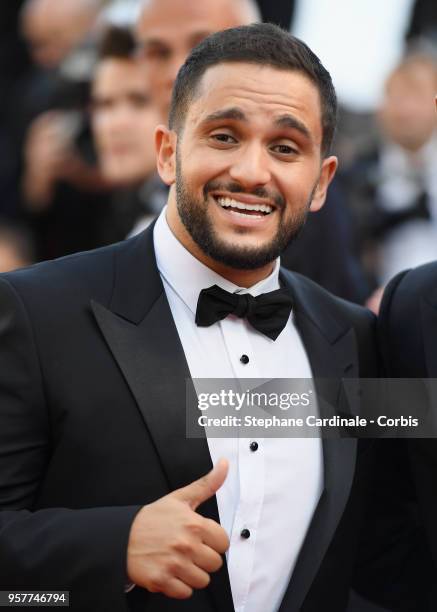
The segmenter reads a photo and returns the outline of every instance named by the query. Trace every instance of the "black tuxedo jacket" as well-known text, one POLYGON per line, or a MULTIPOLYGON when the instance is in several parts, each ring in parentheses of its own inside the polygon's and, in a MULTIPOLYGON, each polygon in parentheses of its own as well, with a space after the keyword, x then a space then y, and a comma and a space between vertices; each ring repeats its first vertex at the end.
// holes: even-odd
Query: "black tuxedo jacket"
MULTIPOLYGON (((432 263, 399 274, 390 282, 385 291, 381 309, 379 328, 382 348, 387 376, 395 378, 437 378, 437 263, 432 263)), ((437 493, 437 438, 425 439, 410 439, 405 444, 419 502, 421 515, 426 528, 435 566, 434 572, 437 572, 437 493)), ((437 408, 437 398, 434 391, 429 395, 430 407, 434 412, 437 408)))
MULTIPOLYGON (((157 611, 232 612, 233 606, 226 564, 214 575, 208 589, 196 591, 190 600, 174 600, 136 587, 129 595, 124 594, 127 543, 130 527, 136 513, 144 505, 204 475, 212 466, 206 439, 187 439, 185 433, 185 380, 190 374, 155 262, 151 228, 136 237, 116 245, 38 265, 0 277, 0 589, 69 589, 72 609, 88 611, 157 611)), ((374 455, 372 442, 353 439, 323 440, 324 489, 281 606, 280 612, 344 610, 354 569, 372 473, 374 455)), ((294 315, 315 376, 339 379, 328 400, 336 403, 342 377, 376 377, 378 369, 372 313, 333 296, 303 277, 283 270, 281 279, 294 292, 294 315)), ((219 521, 215 497, 201 506, 200 513, 219 521)), ((353 403, 341 409, 355 413, 359 408, 353 403)))

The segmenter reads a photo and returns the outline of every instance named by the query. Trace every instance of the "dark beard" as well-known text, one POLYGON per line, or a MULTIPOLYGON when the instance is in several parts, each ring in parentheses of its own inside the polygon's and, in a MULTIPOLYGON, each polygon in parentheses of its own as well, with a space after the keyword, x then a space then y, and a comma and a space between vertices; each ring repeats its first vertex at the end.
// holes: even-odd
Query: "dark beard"
MULTIPOLYGON (((182 222, 192 239, 203 252, 213 260, 219 262, 232 269, 245 270, 252 270, 261 268, 274 261, 299 234, 304 226, 308 212, 316 187, 313 188, 306 206, 302 209, 296 212, 286 224, 284 223, 285 203, 282 197, 276 196, 274 200, 276 207, 276 214, 280 215, 277 232, 270 242, 258 248, 238 247, 237 244, 231 245, 221 240, 207 215, 208 195, 211 191, 226 191, 232 193, 241 193, 245 191, 236 183, 230 183, 226 185, 210 182, 204 186, 204 202, 200 201, 190 194, 185 185, 182 177, 180 160, 177 160, 176 173, 176 199, 178 212, 182 222)), ((264 188, 257 188, 250 193, 259 197, 269 197, 264 188)), ((243 227, 241 233, 247 233, 243 227)))

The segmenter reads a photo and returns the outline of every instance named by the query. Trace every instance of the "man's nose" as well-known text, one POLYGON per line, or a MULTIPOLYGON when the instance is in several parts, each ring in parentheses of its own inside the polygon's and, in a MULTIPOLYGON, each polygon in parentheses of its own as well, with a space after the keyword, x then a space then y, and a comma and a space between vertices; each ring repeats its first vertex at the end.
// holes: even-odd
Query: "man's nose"
POLYGON ((174 52, 168 64, 166 73, 168 86, 172 88, 176 79, 177 74, 179 70, 186 60, 187 54, 184 50, 179 50, 176 52, 174 52))
POLYGON ((270 161, 267 153, 260 145, 250 145, 252 146, 242 148, 237 159, 234 160, 230 169, 230 177, 247 189, 252 189, 257 186, 265 185, 271 180, 270 161))
POLYGON ((109 123, 114 131, 118 131, 123 130, 130 126, 132 119, 132 114, 131 110, 127 104, 120 103, 113 108, 112 111, 109 123))

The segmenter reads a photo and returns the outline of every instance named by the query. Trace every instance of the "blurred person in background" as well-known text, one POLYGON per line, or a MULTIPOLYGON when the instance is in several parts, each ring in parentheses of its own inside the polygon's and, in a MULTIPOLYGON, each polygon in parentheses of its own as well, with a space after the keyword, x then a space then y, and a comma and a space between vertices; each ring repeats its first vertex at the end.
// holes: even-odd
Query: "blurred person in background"
POLYGON ((92 29, 102 4, 102 0, 76 0, 72 2, 65 0, 27 0, 22 13, 22 32, 29 45, 30 52, 35 64, 46 69, 56 69, 67 56, 81 43, 83 39, 92 29))
POLYGON ((33 228, 37 241, 37 259, 51 258, 103 244, 100 228, 107 211, 108 198, 107 187, 97 168, 90 129, 86 112, 95 51, 94 44, 99 13, 103 4, 102 0, 28 0, 24 5, 21 18, 21 27, 34 62, 34 68, 27 78, 17 86, 16 97, 15 132, 22 162, 21 177, 21 204, 33 228))
POLYGON ((116 26, 109 26, 104 35, 101 43, 98 63, 95 72, 92 86, 93 132, 99 156, 99 162, 106 178, 116 185, 124 185, 139 182, 154 172, 156 165, 155 155, 151 150, 150 143, 153 142, 155 128, 158 122, 158 115, 150 100, 150 92, 144 73, 144 63, 140 62, 134 57, 135 43, 133 36, 128 29, 116 26))
MULTIPOLYGON (((435 382, 437 378, 437 262, 434 261, 416 268, 402 271, 390 281, 385 290, 381 305, 379 320, 379 338, 386 376, 393 378, 416 379, 425 379, 429 402, 426 407, 430 414, 435 416, 437 408, 435 382)), ((405 441, 408 451, 408 457, 420 508, 420 518, 426 529, 428 540, 434 563, 434 574, 437 567, 437 524, 435 519, 437 508, 437 497, 434 484, 437 472, 437 447, 434 432, 432 428, 427 438, 412 438, 405 441)), ((437 95, 434 105, 437 111, 437 95)))
POLYGON ((111 204, 111 212, 107 225, 107 237, 109 242, 125 238, 129 232, 135 233, 145 228, 164 206, 167 196, 166 189, 156 173, 156 158, 153 145, 155 128, 159 121, 158 111, 152 102, 143 62, 134 55, 135 41, 131 31, 125 27, 110 25, 104 31, 100 45, 97 64, 92 85, 92 126, 100 167, 104 178, 115 188, 111 204))
POLYGON ((20 16, 20 30, 33 63, 23 78, 18 80, 10 95, 8 118, 11 122, 12 133, 18 147, 22 147, 26 137, 26 133, 33 120, 44 112, 55 109, 72 111, 81 108, 86 98, 88 76, 92 46, 91 35, 97 22, 101 0, 25 0, 20 16))
POLYGON ((9 272, 34 263, 34 249, 32 239, 29 233, 21 227, 0 221, 0 273, 9 272))
POLYGON ((373 150, 360 157, 346 174, 345 178, 360 219, 360 230, 363 259, 376 289, 368 304, 374 311, 378 309, 383 287, 390 278, 405 268, 417 266, 437 258, 437 139, 435 119, 434 98, 437 87, 437 70, 435 58, 431 55, 416 52, 406 56, 390 75, 386 83, 384 95, 377 116, 380 129, 379 142, 373 150))
POLYGON ((139 55, 146 60, 147 75, 151 90, 161 113, 162 121, 167 120, 173 86, 177 73, 191 50, 207 36, 211 33, 236 26, 248 24, 262 20, 257 5, 254 0, 188 0, 145 0, 136 28, 136 33, 139 55))

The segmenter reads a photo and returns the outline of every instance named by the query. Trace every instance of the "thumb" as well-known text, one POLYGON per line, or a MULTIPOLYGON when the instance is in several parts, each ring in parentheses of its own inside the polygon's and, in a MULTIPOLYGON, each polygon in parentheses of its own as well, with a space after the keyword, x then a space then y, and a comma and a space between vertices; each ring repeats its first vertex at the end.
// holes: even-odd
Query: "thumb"
POLYGON ((186 486, 175 491, 170 495, 189 504, 192 509, 196 510, 199 505, 214 495, 218 489, 222 486, 227 476, 229 467, 228 460, 221 458, 210 472, 199 479, 186 486))

